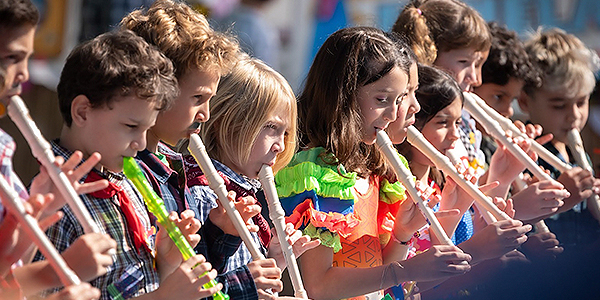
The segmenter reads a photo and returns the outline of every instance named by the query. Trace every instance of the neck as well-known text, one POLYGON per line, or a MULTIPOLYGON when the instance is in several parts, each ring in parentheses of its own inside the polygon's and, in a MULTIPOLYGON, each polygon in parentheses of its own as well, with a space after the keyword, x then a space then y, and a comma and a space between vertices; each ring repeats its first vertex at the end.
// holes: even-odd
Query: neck
POLYGON ((157 152, 158 144, 160 140, 156 134, 150 129, 151 130, 148 130, 146 137, 146 149, 151 152, 154 153, 156 153, 157 152))
MULTIPOLYGON (((83 155, 83 159, 85 160, 91 155, 86 148, 79 137, 75 128, 76 127, 69 127, 64 124, 63 125, 60 136, 60 140, 59 144, 64 148, 70 151, 74 151, 79 150, 83 155)), ((99 162, 95 167, 96 169, 101 170, 103 167, 99 162)))
POLYGON ((552 142, 553 145, 563 157, 564 158, 566 162, 570 162, 569 159, 569 157, 567 151, 566 144, 556 140, 555 138, 552 142))
POLYGON ((419 162, 410 162, 410 167, 412 172, 417 178, 419 180, 422 182, 427 183, 427 178, 429 177, 430 167, 429 165, 417 163, 419 162))

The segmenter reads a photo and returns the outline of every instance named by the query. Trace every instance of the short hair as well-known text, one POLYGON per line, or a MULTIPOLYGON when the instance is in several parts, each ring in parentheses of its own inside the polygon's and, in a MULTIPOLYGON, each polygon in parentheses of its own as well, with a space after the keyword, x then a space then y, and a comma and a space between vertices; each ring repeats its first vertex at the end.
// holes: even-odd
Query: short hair
POLYGON ((438 52, 444 52, 457 49, 473 48, 479 51, 485 51, 489 49, 491 42, 491 37, 486 23, 477 11, 464 3, 454 0, 413 0, 406 5, 399 15, 393 26, 392 31, 406 36, 410 45, 421 63, 430 65, 435 62, 438 52))
POLYGON ((285 150, 278 154, 276 162, 272 169, 276 172, 286 166, 291 160, 296 151, 297 119, 297 105, 295 96, 292 89, 286 80, 282 76, 260 60, 244 56, 236 65, 230 73, 222 78, 219 84, 216 95, 210 99, 211 118, 201 126, 201 136, 210 156, 220 161, 225 158, 240 166, 245 165, 248 161, 253 144, 272 113, 280 109, 285 109, 288 114, 288 133, 285 137, 285 150))
POLYGON ((38 10, 30 0, 0 0, 0 30, 4 30, 18 27, 27 26, 35 27, 39 20, 39 14, 38 10))
POLYGON ((6 73, 5 69, 1 64, 0 66, 0 97, 2 97, 5 91, 6 83, 6 73))
POLYGON ((139 98, 155 102, 158 110, 163 110, 169 107, 179 92, 172 64, 162 53, 134 33, 128 30, 120 30, 103 34, 91 40, 78 45, 69 55, 62 71, 57 90, 58 94, 60 111, 67 126, 72 124, 71 107, 72 100, 79 95, 85 95, 93 107, 101 107, 105 105, 109 105, 115 96, 127 96, 133 94, 139 98))
POLYGON ((146 10, 137 10, 124 17, 121 23, 122 28, 130 29, 142 37, 149 43, 157 46, 174 64, 177 79, 193 68, 205 71, 217 71, 221 74, 226 74, 237 61, 239 54, 239 46, 236 40, 224 34, 213 30, 204 16, 183 2, 170 0, 157 0, 146 10))
POLYGON ((525 44, 525 48, 534 66, 540 74, 541 80, 539 86, 527 81, 523 90, 532 97, 537 89, 543 89, 549 91, 567 91, 568 97, 574 97, 576 93, 586 89, 591 94, 595 85, 595 81, 594 72, 598 70, 599 62, 598 55, 592 50, 588 48, 576 37, 558 28, 554 28, 544 31, 539 28, 525 44))
POLYGON ((360 175, 367 175, 371 172, 378 174, 385 173, 385 160, 378 149, 362 143, 362 122, 359 104, 356 100, 360 88, 374 82, 388 74, 395 67, 399 67, 408 75, 411 64, 415 63, 409 47, 394 35, 371 27, 351 27, 339 30, 328 37, 317 53, 308 73, 304 89, 299 98, 299 117, 303 144, 326 148, 327 153, 334 153, 335 161, 325 162, 332 165, 342 164, 347 170, 358 171, 360 175))
POLYGON ((538 70, 534 68, 525 49, 523 42, 520 40, 515 31, 509 30, 506 26, 502 26, 495 22, 490 22, 488 25, 492 38, 492 43, 490 49, 489 55, 482 67, 482 84, 491 83, 503 86, 507 84, 510 78, 512 78, 533 84, 538 85, 540 80, 538 70))

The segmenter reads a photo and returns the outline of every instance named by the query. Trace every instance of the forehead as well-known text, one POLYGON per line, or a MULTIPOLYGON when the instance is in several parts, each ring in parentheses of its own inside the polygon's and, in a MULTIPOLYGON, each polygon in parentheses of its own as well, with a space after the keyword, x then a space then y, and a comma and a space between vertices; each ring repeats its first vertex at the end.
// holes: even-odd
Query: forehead
POLYGON ((0 52, 14 52, 18 51, 23 52, 26 54, 31 54, 33 51, 33 42, 35 31, 35 27, 29 26, 20 26, 22 27, 10 28, 0 28, 0 52))
POLYGON ((440 51, 438 54, 438 59, 442 59, 463 58, 476 59, 482 56, 482 52, 474 48, 459 48, 461 49, 456 49, 445 51, 440 51))
POLYGON ((589 98, 591 91, 583 90, 579 90, 574 93, 572 90, 566 88, 562 88, 554 90, 541 88, 543 89, 538 89, 533 98, 537 101, 550 102, 574 102, 584 98, 589 98))
POLYGON ((179 84, 182 89, 186 89, 201 90, 210 89, 214 93, 219 82, 220 78, 220 73, 216 71, 208 71, 197 69, 190 69, 179 78, 179 84))

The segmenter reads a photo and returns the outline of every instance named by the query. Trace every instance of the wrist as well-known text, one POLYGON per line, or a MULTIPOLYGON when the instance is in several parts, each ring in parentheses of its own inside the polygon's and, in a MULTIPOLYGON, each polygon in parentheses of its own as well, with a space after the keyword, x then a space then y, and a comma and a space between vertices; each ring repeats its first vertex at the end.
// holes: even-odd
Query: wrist
POLYGON ((414 238, 416 234, 416 232, 409 235, 408 235, 405 233, 397 234, 394 232, 392 232, 391 235, 391 240, 396 243, 401 245, 406 246, 410 245, 414 238))

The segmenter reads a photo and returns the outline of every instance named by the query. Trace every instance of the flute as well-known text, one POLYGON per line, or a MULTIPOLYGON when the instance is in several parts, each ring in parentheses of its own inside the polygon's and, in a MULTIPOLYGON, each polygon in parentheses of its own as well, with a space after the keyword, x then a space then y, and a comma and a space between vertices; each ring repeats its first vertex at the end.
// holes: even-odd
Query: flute
POLYGON ((7 108, 8 115, 16 125, 25 138, 31 149, 32 153, 46 169, 49 175, 61 194, 69 205, 74 214, 83 227, 85 233, 99 233, 100 230, 97 224, 93 221, 92 217, 79 197, 65 173, 55 163, 56 159, 50 145, 44 137, 30 116, 29 111, 22 99, 16 95, 11 97, 11 100, 7 108))
MULTIPOLYGON (((576 163, 584 169, 592 172, 593 169, 589 162, 587 158, 581 137, 579 132, 575 127, 568 132, 567 137, 569 147, 573 152, 576 163)), ((597 194, 593 194, 587 201, 590 211, 597 219, 600 215, 600 198, 597 194)))
POLYGON ((450 177, 479 204, 480 207, 491 213, 496 220, 509 220, 511 219, 507 214, 502 211, 491 201, 489 197, 484 194, 473 184, 469 181, 465 180, 464 176, 458 173, 455 167, 451 163, 449 159, 438 151, 414 126, 409 126, 407 132, 407 141, 421 152, 433 162, 435 166, 439 169, 446 175, 450 177))
POLYGON ((268 203, 269 215, 274 224, 283 254, 289 271, 289 275, 295 292, 295 296, 299 298, 308 299, 306 291, 304 288, 303 284, 292 245, 287 240, 287 235, 285 231, 285 213, 280 203, 274 182, 274 176, 271 167, 267 165, 263 165, 259 173, 259 179, 262 185, 265 196, 268 203))
POLYGON ((446 245, 454 245, 444 230, 432 211, 425 203, 419 194, 415 186, 415 182, 411 178, 413 176, 400 160, 397 152, 394 148, 390 139, 386 132, 382 130, 377 130, 377 143, 388 161, 392 166, 399 181, 401 181, 408 193, 418 207, 430 225, 431 230, 442 243, 446 245))
POLYGON ((190 152, 197 162, 208 180, 209 186, 217 195, 219 201, 224 208, 227 214, 244 243, 251 253, 253 260, 257 260, 266 259, 260 251, 258 247, 253 241, 250 233, 244 221, 232 202, 227 197, 228 192, 225 186, 223 178, 218 174, 207 153, 204 145, 200 137, 196 134, 191 134, 190 137, 188 148, 190 152))
MULTIPOLYGON (((496 120, 488 116, 482 108, 477 103, 473 93, 468 92, 464 92, 464 108, 483 126, 484 130, 498 141, 514 156, 525 165, 526 168, 535 176, 540 180, 555 181, 551 177, 540 168, 522 149, 507 138, 504 131, 496 120)), ((536 231, 543 232, 549 232, 548 228, 543 221, 539 221, 534 224, 536 231)))
MULTIPOLYGON (((168 217, 169 214, 166 209, 163 201, 153 190, 142 171, 132 157, 123 157, 123 171, 126 176, 135 186, 142 195, 149 211, 156 217, 158 222, 166 229, 169 236, 182 254, 184 260, 187 260, 196 254, 196 252, 183 235, 180 229, 168 217)), ((228 295, 219 291, 213 295, 213 299, 222 300, 226 300, 230 299, 228 295)), ((202 286, 206 289, 216 286, 217 282, 212 280, 202 286)), ((206 273, 201 275, 206 276, 206 273)))
POLYGON ((39 226, 35 218, 27 213, 20 197, 9 184, 3 176, 0 176, 0 195, 3 201, 2 202, 13 214, 18 220, 27 236, 36 244, 40 251, 46 258, 51 266, 55 271, 61 282, 64 286, 79 285, 81 282, 78 276, 71 270, 39 226))
POLYGON ((561 172, 571 169, 571 166, 570 166, 551 153, 550 151, 541 145, 534 139, 532 139, 524 133, 509 119, 505 117, 499 113, 494 109, 488 105, 485 101, 475 94, 471 94, 472 98, 475 100, 476 104, 480 106, 485 112, 489 116, 496 120, 504 131, 511 131, 515 135, 531 141, 531 146, 534 151, 538 154, 538 156, 561 172))
MULTIPOLYGON (((456 166, 457 171, 464 169, 463 173, 468 173, 470 167, 467 156, 467 151, 461 141, 454 144, 454 148, 447 150, 445 154, 448 159, 456 166)), ((478 202, 474 202, 475 205, 486 223, 486 224, 490 224, 496 222, 497 220, 491 213, 483 208, 478 202)), ((478 177, 475 176, 475 180, 474 184, 478 181, 478 177)))

